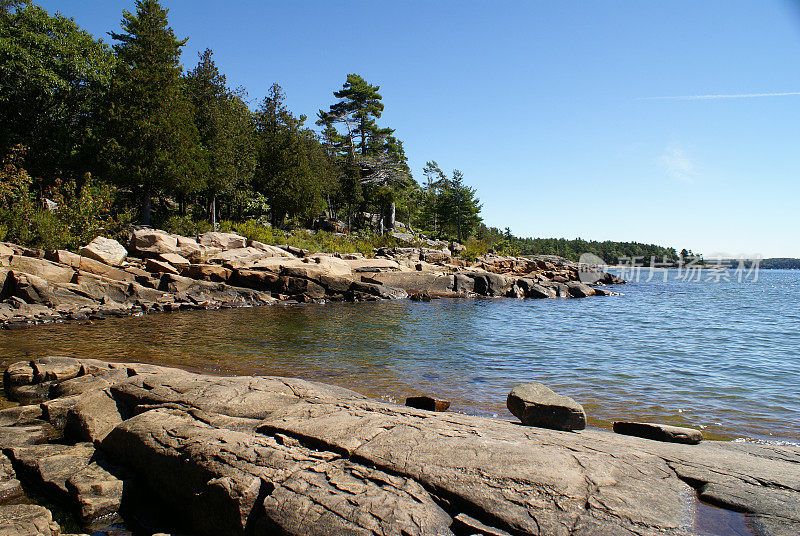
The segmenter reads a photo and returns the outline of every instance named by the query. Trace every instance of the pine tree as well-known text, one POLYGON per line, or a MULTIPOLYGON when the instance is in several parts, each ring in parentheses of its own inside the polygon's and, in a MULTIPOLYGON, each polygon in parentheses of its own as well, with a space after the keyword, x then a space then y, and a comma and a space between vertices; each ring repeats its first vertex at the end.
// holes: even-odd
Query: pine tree
POLYGON ((112 141, 105 149, 110 161, 110 170, 119 183, 131 189, 141 199, 141 222, 150 224, 152 197, 172 193, 187 195, 202 191, 202 156, 197 129, 193 120, 193 110, 185 92, 180 63, 181 50, 187 40, 178 40, 167 20, 168 10, 164 9, 157 0, 136 0, 136 14, 124 10, 121 23, 122 33, 111 33, 112 38, 119 42, 113 46, 120 61, 112 87, 109 111, 108 136, 112 141))
POLYGON ((255 125, 251 114, 240 93, 233 92, 227 86, 226 79, 216 66, 213 59, 213 52, 207 48, 200 56, 199 63, 187 76, 188 91, 195 111, 195 121, 199 134, 199 141, 204 150, 205 164, 205 191, 210 203, 209 215, 212 223, 216 223, 217 205, 218 197, 230 197, 236 189, 244 189, 252 177, 255 165, 255 125))
POLYGON ((439 206, 443 226, 461 242, 467 237, 471 236, 482 220, 479 215, 481 208, 480 202, 476 195, 476 190, 463 182, 463 173, 459 170, 453 170, 452 178, 445 183, 439 206))

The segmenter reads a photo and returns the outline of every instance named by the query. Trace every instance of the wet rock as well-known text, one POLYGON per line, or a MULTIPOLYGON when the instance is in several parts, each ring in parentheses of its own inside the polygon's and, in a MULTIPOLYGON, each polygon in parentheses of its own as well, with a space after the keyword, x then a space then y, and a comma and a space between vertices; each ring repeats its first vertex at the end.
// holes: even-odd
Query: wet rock
POLYGON ((517 280, 517 284, 523 291, 526 298, 540 299, 547 298, 555 298, 556 294, 554 290, 538 284, 533 280, 528 278, 521 278, 517 280))
POLYGON ((575 281, 571 281, 566 283, 570 297, 583 298, 593 296, 595 295, 595 290, 587 285, 583 283, 575 281))
POLYGON ((127 256, 127 250, 116 240, 98 236, 80 250, 80 255, 104 263, 111 266, 120 266, 127 256))
POLYGON ((586 416, 582 406, 569 397, 557 394, 542 384, 534 382, 515 386, 507 397, 507 408, 526 425, 568 431, 585 429, 586 424, 586 416))
POLYGON ((224 251, 234 249, 246 247, 247 238, 234 233, 208 232, 198 236, 198 243, 204 246, 217 247, 224 251))
POLYGON ((59 536, 61 532, 59 525, 53 521, 51 512, 42 506, 27 504, 15 504, 11 505, 4 505, 0 510, 0 535, 5 536, 59 536))
POLYGON ((613 423, 613 431, 620 434, 635 436, 658 441, 691 444, 698 444, 703 439, 702 432, 696 429, 659 424, 652 423, 630 422, 619 421, 613 423))
POLYGON ((406 398, 405 403, 406 406, 424 410, 442 412, 447 410, 450 406, 450 402, 446 400, 436 398, 424 395, 426 396, 418 396, 406 398))
POLYGON ((455 277, 452 275, 440 275, 432 273, 404 272, 383 272, 370 275, 364 278, 364 281, 378 284, 389 287, 401 288, 407 292, 423 293, 443 295, 449 295, 455 293, 455 277))
POLYGON ((403 299, 408 297, 408 293, 403 289, 385 286, 378 284, 354 281, 351 286, 351 291, 357 292, 377 297, 383 299, 403 299))
POLYGON ((471 273, 467 274, 474 279, 474 292, 480 295, 487 296, 505 296, 511 286, 512 282, 510 279, 502 275, 493 273, 471 273))

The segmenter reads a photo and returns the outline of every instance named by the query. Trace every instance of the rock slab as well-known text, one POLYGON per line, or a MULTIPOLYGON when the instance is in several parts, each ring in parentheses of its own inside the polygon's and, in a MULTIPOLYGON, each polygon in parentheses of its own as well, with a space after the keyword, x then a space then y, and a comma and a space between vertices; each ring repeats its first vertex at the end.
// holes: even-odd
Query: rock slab
POLYGON ((450 402, 446 400, 436 398, 428 396, 417 396, 406 398, 405 403, 406 406, 429 411, 445 412, 450 406, 450 402))
POLYGON ((541 383, 532 382, 514 387, 508 396, 507 401, 507 408, 526 425, 565 431, 581 430, 586 427, 586 415, 582 406, 573 399, 556 393, 541 383))
POLYGON ((645 438, 658 441, 688 444, 698 444, 703 439, 702 432, 696 429, 652 423, 634 422, 627 422, 621 421, 613 423, 613 431, 620 434, 645 438))

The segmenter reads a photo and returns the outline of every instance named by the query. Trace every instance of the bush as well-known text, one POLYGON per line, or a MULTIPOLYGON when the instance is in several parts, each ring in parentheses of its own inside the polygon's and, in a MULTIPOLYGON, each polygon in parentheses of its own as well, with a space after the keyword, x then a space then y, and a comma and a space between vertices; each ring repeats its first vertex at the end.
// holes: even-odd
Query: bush
POLYGON ((171 215, 155 226, 170 233, 188 237, 193 237, 212 230, 212 224, 206 220, 194 220, 191 215, 171 215))

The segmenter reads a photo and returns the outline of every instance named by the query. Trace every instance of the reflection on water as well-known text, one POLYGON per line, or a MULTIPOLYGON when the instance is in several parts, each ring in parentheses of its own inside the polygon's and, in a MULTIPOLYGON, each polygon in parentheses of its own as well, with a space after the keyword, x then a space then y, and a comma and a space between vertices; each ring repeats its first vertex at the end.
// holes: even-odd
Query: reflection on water
POLYGON ((428 393, 451 400, 453 410, 474 414, 508 416, 504 398, 515 383, 538 380, 583 403, 593 425, 608 426, 612 420, 631 419, 702 425, 710 435, 800 441, 800 385, 797 380, 800 369, 800 272, 763 272, 758 282, 724 284, 654 280, 621 287, 626 296, 577 300, 439 300, 424 304, 409 301, 187 312, 102 321, 92 325, 53 325, 0 333, 0 362, 51 354, 158 363, 218 374, 257 374, 295 376, 338 384, 372 396, 398 400, 415 393, 428 393))

